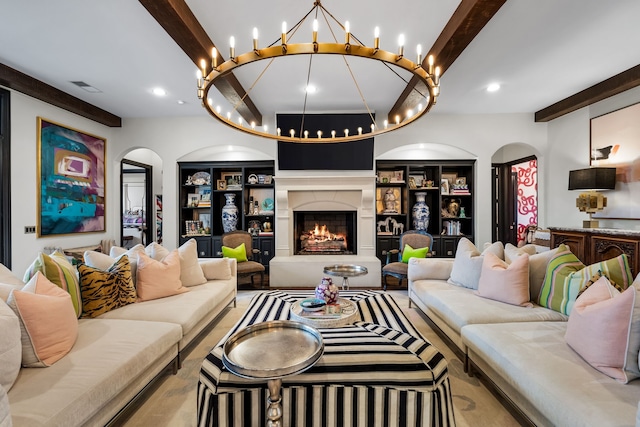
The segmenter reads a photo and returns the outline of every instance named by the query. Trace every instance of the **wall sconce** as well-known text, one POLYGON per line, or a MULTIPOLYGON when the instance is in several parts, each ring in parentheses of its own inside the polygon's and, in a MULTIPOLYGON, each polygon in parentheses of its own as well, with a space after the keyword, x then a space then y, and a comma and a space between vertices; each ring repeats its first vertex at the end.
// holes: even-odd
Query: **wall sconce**
POLYGON ((615 189, 616 172, 616 168, 595 167, 591 168, 570 171, 568 190, 587 190, 580 194, 576 200, 576 206, 582 212, 587 212, 589 215, 589 221, 583 221, 583 228, 599 228, 599 220, 592 220, 592 214, 602 210, 607 206, 607 198, 598 192, 598 191, 615 189))

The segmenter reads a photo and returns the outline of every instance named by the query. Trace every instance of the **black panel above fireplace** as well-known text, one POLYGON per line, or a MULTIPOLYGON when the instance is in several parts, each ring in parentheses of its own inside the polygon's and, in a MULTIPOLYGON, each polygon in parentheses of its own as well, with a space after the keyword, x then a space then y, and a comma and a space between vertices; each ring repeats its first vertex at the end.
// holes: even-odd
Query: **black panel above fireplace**
POLYGON ((295 255, 331 255, 356 254, 356 211, 294 211, 294 223, 295 255))
MULTIPOLYGON (((278 167, 282 170, 373 170, 374 148, 374 138, 369 138, 361 141, 337 143, 304 143, 278 142, 278 167)), ((370 129, 371 120, 368 114, 357 113, 359 114, 304 114, 304 128, 312 135, 317 135, 318 129, 329 138, 333 129, 341 136, 347 127, 353 135, 357 132, 357 128, 361 127, 366 130, 370 129)), ((302 127, 302 114, 277 114, 277 127, 287 134, 293 128, 298 136, 302 127)))

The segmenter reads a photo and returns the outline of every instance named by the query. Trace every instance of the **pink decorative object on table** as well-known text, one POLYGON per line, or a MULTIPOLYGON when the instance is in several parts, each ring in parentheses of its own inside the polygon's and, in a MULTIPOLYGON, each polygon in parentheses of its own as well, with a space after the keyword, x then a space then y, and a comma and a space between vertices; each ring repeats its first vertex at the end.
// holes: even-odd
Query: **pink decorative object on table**
POLYGON ((332 283, 332 279, 328 277, 323 277, 320 284, 316 286, 315 292, 315 296, 320 299, 322 299, 328 304, 334 304, 337 302, 339 293, 339 288, 332 283))

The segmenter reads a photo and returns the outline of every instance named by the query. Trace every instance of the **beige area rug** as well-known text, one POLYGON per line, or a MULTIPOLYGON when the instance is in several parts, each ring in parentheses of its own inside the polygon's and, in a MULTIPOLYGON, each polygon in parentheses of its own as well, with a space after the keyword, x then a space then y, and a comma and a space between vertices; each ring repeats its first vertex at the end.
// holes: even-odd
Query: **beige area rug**
MULTIPOLYGON (((125 426, 173 427, 189 427, 196 426, 196 390, 201 362, 207 354, 236 322, 242 315, 256 291, 239 291, 236 308, 228 308, 224 316, 211 328, 209 333, 189 353, 177 375, 167 375, 159 380, 159 385, 135 413, 126 421, 125 426)), ((463 364, 428 325, 417 308, 408 308, 407 290, 403 291, 389 291, 394 297, 405 314, 422 334, 441 351, 449 362, 449 370, 456 422, 458 427, 472 427, 491 426, 502 427, 519 426, 519 424, 484 385, 476 377, 469 377, 463 370, 463 364)))

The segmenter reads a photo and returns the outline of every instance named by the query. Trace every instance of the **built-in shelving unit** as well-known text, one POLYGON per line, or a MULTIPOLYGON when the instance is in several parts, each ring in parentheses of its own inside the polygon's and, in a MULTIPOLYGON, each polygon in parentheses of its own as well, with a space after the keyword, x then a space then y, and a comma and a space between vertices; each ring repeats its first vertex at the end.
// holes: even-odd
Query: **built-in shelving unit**
POLYGON ((376 207, 377 223, 377 255, 384 264, 388 250, 399 249, 399 235, 404 231, 415 229, 412 218, 412 208, 423 195, 431 216, 426 231, 434 237, 433 252, 434 256, 453 257, 460 237, 466 237, 473 241, 475 235, 473 217, 474 212, 473 185, 475 160, 451 161, 377 161, 376 207))
POLYGON ((234 203, 238 210, 237 229, 250 231, 254 236, 254 248, 260 249, 262 262, 267 267, 274 253, 274 223, 273 218, 275 206, 273 177, 274 161, 245 162, 179 162, 179 239, 180 245, 193 237, 197 240, 199 257, 221 257, 221 237, 224 232, 221 213, 227 199, 226 194, 234 194, 234 203))

